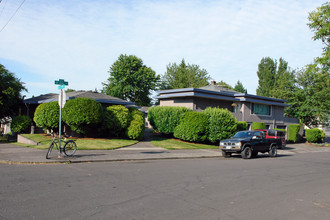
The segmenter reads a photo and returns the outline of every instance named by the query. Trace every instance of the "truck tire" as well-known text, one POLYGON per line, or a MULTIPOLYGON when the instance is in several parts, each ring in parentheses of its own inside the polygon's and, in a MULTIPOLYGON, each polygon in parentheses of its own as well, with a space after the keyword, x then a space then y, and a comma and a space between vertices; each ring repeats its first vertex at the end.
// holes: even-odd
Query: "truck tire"
POLYGON ((223 151, 222 152, 222 156, 226 158, 229 158, 231 155, 231 153, 223 151))
POLYGON ((251 159, 252 157, 252 151, 251 147, 245 147, 243 151, 241 153, 241 157, 244 159, 251 159))
POLYGON ((272 145, 269 150, 269 156, 272 157, 276 157, 277 155, 277 146, 276 145, 272 145))

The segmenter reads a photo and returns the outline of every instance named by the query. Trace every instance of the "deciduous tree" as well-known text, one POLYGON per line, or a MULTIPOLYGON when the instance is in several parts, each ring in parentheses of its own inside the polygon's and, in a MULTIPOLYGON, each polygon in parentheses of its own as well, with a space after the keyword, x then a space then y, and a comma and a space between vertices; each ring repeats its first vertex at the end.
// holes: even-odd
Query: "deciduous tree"
POLYGON ((22 101, 21 91, 26 91, 28 90, 23 86, 24 83, 20 81, 21 80, 17 78, 14 73, 9 72, 4 66, 0 64, 0 118, 3 118, 9 116, 13 116, 17 114, 18 113, 19 105, 22 101))
POLYGON ((124 99, 135 103, 140 106, 150 106, 151 100, 149 96, 152 90, 156 89, 160 79, 156 74, 151 68, 144 65, 142 59, 139 58, 133 55, 125 55, 121 54, 115 63, 111 66, 109 71, 110 75, 107 81, 103 85, 102 93, 124 99))
POLYGON ((330 56, 330 3, 328 2, 319 7, 314 11, 310 13, 308 17, 309 23, 307 24, 314 33, 313 40, 321 40, 324 45, 322 56, 316 58, 313 63, 308 65, 297 74, 297 88, 295 93, 293 93, 294 97, 290 103, 291 107, 286 111, 291 115, 299 118, 301 122, 310 127, 314 127, 320 125, 329 125, 330 110, 330 76, 329 72, 330 56))

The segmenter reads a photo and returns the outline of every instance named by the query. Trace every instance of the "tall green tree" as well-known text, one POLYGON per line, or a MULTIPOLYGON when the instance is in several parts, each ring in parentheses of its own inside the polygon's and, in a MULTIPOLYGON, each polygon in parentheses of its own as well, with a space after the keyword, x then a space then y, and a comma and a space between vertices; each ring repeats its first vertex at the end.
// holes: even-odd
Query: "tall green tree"
POLYGON ((259 84, 257 90, 257 95, 276 98, 284 99, 289 100, 292 94, 295 89, 295 71, 290 69, 288 62, 281 58, 278 61, 269 57, 264 57, 261 61, 258 66, 258 70, 257 74, 259 78, 259 84))
POLYGON ((321 40, 326 47, 330 47, 330 30, 329 26, 330 22, 330 2, 326 2, 320 7, 319 7, 314 11, 310 13, 308 17, 309 23, 307 24, 311 30, 312 31, 314 32, 313 40, 321 40))
POLYGON ((314 127, 320 125, 329 125, 330 113, 330 77, 329 73, 330 55, 330 3, 327 2, 309 14, 308 18, 309 22, 307 25, 314 33, 313 40, 321 40, 324 45, 322 55, 314 60, 314 62, 308 65, 297 74, 297 89, 295 94, 294 92, 294 99, 289 103, 292 106, 286 111, 290 114, 300 119, 301 122, 310 127, 314 127))
POLYGON ((167 66, 167 70, 165 73, 162 77, 161 89, 167 89, 188 88, 196 88, 208 85, 208 80, 210 80, 210 77, 208 73, 205 69, 201 69, 198 65, 186 63, 184 59, 183 58, 181 62, 178 66, 176 63, 171 63, 167 66))
POLYGON ((0 64, 0 118, 4 118, 4 117, 17 115, 19 108, 19 104, 22 103, 22 99, 21 92, 26 91, 28 90, 23 86, 24 83, 20 81, 21 80, 17 78, 14 73, 9 72, 4 66, 0 64))
POLYGON ((103 85, 102 93, 124 99, 135 103, 140 106, 151 106, 151 99, 149 96, 152 90, 154 90, 157 88, 160 78, 151 68, 144 65, 142 59, 139 58, 133 55, 125 55, 121 54, 118 59, 110 68, 109 72, 110 76, 107 81, 103 85))
POLYGON ((270 97, 282 99, 289 101, 293 99, 292 93, 293 94, 296 90, 296 71, 291 69, 288 65, 288 62, 283 59, 284 58, 280 58, 279 61, 275 76, 274 86, 271 90, 271 95, 270 97))
POLYGON ((292 95, 291 100, 287 103, 291 105, 288 109, 287 107, 286 113, 290 116, 298 118, 300 122, 311 128, 322 124, 327 125, 329 124, 330 94, 330 79, 329 74, 324 73, 318 65, 315 63, 308 65, 297 74, 297 86, 295 91, 292 95))
POLYGON ((275 81, 277 64, 276 60, 274 60, 269 57, 266 57, 262 58, 258 66, 258 69, 257 74, 259 79, 258 84, 258 86, 256 92, 257 95, 262 96, 271 97, 272 95, 271 91, 273 88, 275 81))
POLYGON ((247 90, 239 80, 238 80, 234 88, 232 89, 238 92, 245 93, 247 93, 247 90))

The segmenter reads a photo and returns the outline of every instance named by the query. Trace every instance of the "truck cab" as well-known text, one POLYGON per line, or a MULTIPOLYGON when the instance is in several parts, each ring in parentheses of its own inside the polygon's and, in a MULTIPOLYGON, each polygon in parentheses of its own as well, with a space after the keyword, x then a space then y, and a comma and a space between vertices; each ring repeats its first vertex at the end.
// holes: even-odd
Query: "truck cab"
POLYGON ((286 142, 285 133, 284 131, 268 129, 256 129, 256 131, 261 131, 265 133, 265 137, 269 139, 280 139, 281 141, 280 143, 279 141, 279 145, 278 148, 281 149, 281 148, 286 146, 286 142))

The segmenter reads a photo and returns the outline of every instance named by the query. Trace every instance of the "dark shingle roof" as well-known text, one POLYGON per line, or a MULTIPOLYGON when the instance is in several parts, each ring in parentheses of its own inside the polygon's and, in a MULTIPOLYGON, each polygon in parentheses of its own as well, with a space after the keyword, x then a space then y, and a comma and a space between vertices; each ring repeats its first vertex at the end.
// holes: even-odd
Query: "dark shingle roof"
POLYGON ((198 88, 200 89, 212 91, 221 92, 227 92, 235 94, 233 93, 239 93, 239 92, 226 88, 216 85, 211 85, 213 84, 202 87, 198 88))
MULTIPOLYGON (((69 92, 66 94, 67 98, 67 100, 77 98, 84 97, 93 99, 101 103, 113 104, 128 105, 135 105, 135 103, 133 102, 129 102, 125 100, 115 97, 107 95, 100 93, 89 91, 72 91, 74 92, 69 92)), ((57 101, 58 99, 58 94, 50 93, 49 94, 41 95, 40 96, 24 100, 24 103, 33 104, 39 104, 48 102, 57 101)))

